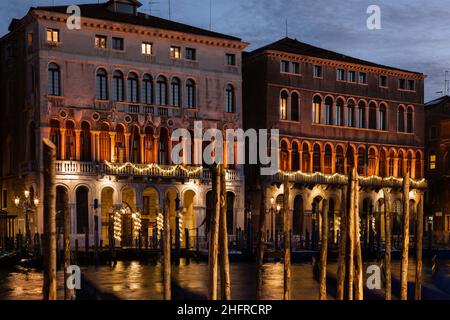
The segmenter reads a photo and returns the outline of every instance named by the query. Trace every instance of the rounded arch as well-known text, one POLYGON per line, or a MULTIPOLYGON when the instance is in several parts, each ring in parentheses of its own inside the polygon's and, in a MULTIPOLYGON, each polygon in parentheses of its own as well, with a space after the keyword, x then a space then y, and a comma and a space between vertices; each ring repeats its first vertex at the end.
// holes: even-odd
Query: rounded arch
POLYGON ((76 218, 77 234, 85 234, 89 232, 89 201, 90 191, 89 187, 83 184, 78 184, 75 189, 76 199, 76 218))
POLYGON ((321 154, 322 148, 322 144, 318 142, 315 142, 313 148, 313 172, 321 172, 321 162, 322 152, 321 154))
POLYGON ((303 230, 304 226, 304 206, 303 199, 302 195, 297 195, 294 197, 293 210, 293 216, 292 231, 294 236, 300 236, 305 233, 304 232, 303 230))

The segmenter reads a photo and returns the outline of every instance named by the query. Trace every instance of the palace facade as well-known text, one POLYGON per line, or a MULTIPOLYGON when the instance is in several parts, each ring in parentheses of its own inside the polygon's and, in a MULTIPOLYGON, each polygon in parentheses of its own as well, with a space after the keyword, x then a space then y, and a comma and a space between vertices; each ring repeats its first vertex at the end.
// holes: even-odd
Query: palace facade
POLYGON ((426 201, 426 213, 430 218, 433 228, 434 242, 450 244, 450 139, 450 96, 445 96, 429 102, 425 104, 425 111, 426 123, 425 136, 426 146, 425 151, 427 156, 426 167, 426 177, 429 183, 426 201))
MULTIPOLYGON (((30 213, 29 221, 31 234, 43 231, 43 189, 42 138, 49 138, 57 147, 56 171, 58 228, 62 226, 60 216, 64 205, 63 196, 67 192, 73 241, 79 239, 80 246, 84 246, 84 234, 88 232, 91 243, 94 236, 94 215, 100 216, 98 233, 105 246, 108 242, 108 231, 111 214, 120 211, 129 221, 123 224, 121 245, 129 245, 136 234, 132 226, 141 224, 143 235, 151 236, 155 229, 157 216, 162 210, 164 199, 169 198, 172 228, 179 213, 183 228, 189 228, 191 236, 206 235, 208 216, 212 209, 211 176, 207 166, 192 165, 174 166, 170 158, 172 147, 186 140, 171 141, 172 130, 184 128, 194 132, 194 121, 202 121, 203 130, 242 127, 241 54, 247 44, 237 38, 139 13, 139 2, 132 0, 112 0, 105 3, 81 5, 81 29, 68 29, 67 6, 31 8, 23 19, 11 21, 8 34, 1 39, 1 122, 2 166, 1 171, 2 209, 17 216, 15 230, 25 234, 25 214, 15 206, 14 199, 29 191, 31 200, 36 197, 42 201, 30 213)), ((227 166, 228 229, 231 236, 244 226, 244 217, 238 214, 244 210, 244 179, 242 166, 227 166)))
MULTIPOLYGON (((269 239, 279 234, 282 227, 283 185, 283 177, 288 174, 291 187, 289 203, 293 236, 303 239, 321 224, 322 200, 326 199, 329 207, 330 231, 335 242, 338 238, 343 187, 351 167, 356 166, 359 177, 361 230, 364 236, 378 235, 380 241, 384 241, 384 215, 383 188, 389 192, 391 207, 387 209, 394 214, 394 234, 399 235, 401 228, 401 186, 403 176, 408 172, 412 178, 410 198, 413 218, 426 184, 424 180, 424 74, 383 66, 312 46, 290 38, 285 38, 245 54, 243 62, 244 96, 244 128, 280 129, 279 158, 279 174, 261 179, 266 193, 265 211, 268 215, 266 228, 269 239)), ((249 166, 246 170, 247 194, 248 200, 255 213, 259 212, 261 191, 255 192, 253 188, 258 182, 258 168, 249 166)))

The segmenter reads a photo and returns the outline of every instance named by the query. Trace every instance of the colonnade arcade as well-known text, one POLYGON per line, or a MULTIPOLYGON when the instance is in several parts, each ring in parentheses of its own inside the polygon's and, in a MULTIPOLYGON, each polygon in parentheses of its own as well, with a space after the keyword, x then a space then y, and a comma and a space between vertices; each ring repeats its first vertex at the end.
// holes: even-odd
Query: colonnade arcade
POLYGON ((409 149, 392 146, 382 146, 370 144, 365 144, 315 141, 286 138, 282 138, 280 142, 279 153, 279 169, 283 171, 301 171, 305 173, 309 173, 320 172, 326 174, 332 174, 337 173, 347 175, 351 167, 356 164, 359 176, 402 177, 408 172, 413 179, 419 179, 423 177, 424 159, 422 150, 410 148, 409 149))

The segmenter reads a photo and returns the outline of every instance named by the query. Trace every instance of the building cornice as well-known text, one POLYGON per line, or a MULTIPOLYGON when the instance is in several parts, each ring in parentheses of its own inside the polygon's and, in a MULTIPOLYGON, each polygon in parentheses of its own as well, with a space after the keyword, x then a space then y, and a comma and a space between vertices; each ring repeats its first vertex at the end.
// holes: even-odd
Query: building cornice
MULTIPOLYGON (((81 22, 83 27, 88 28, 106 30, 112 32, 119 32, 130 33, 140 35, 144 35, 162 39, 166 39, 190 42, 219 47, 224 47, 239 50, 243 50, 250 44, 242 41, 222 39, 209 36, 198 35, 194 34, 154 28, 146 26, 137 25, 121 22, 116 22, 105 20, 101 20, 92 18, 82 17, 81 22)), ((32 13, 35 18, 48 21, 53 21, 63 23, 67 23, 67 15, 63 14, 40 10, 34 10, 32 13)))

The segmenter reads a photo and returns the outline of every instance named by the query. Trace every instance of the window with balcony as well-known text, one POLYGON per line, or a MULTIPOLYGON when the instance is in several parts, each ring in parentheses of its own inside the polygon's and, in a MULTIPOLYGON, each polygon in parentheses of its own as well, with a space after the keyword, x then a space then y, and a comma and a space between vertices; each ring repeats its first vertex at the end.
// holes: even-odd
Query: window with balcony
POLYGON ((386 88, 388 86, 387 81, 387 76, 385 75, 380 75, 379 80, 379 86, 383 88, 386 88))
POLYGON ((367 84, 367 73, 361 72, 359 74, 359 83, 362 84, 367 84))
POLYGON ((345 70, 343 69, 337 69, 337 80, 340 81, 345 81, 345 70))
POLYGON ((127 97, 128 102, 136 103, 139 101, 138 92, 138 78, 137 74, 132 72, 128 75, 127 84, 127 97))
POLYGON ((96 99, 101 100, 108 100, 108 87, 107 72, 103 69, 98 69, 96 77, 96 99))
POLYGON ((280 114, 280 119, 283 120, 287 120, 287 114, 288 98, 288 94, 286 91, 282 91, 280 95, 280 106, 279 110, 280 114))
POLYGON ((152 78, 149 74, 145 74, 143 77, 142 84, 142 102, 145 104, 149 105, 153 103, 153 83, 152 78))
POLYGON ((125 100, 124 91, 124 77, 122 72, 117 70, 116 70, 113 75, 113 99, 116 101, 123 101, 125 100))
POLYGON ((59 66, 54 63, 50 63, 48 69, 48 95, 56 96, 60 96, 61 94, 60 70, 59 66))
POLYGON ((226 88, 226 99, 225 103, 226 109, 225 107, 226 112, 230 113, 234 113, 236 111, 235 104, 235 92, 234 88, 230 83, 226 88))
POLYGON ((355 83, 356 81, 356 72, 354 71, 349 71, 348 74, 348 82, 355 83))
POLYGON ((186 107, 190 109, 194 109, 196 106, 195 91, 195 87, 196 89, 195 83, 192 79, 188 79, 186 83, 186 107))
POLYGON ((317 78, 322 78, 323 76, 323 70, 322 66, 316 65, 314 67, 314 77, 317 78))
POLYGON ((176 107, 180 107, 180 80, 177 78, 173 78, 171 82, 171 105, 176 107))

